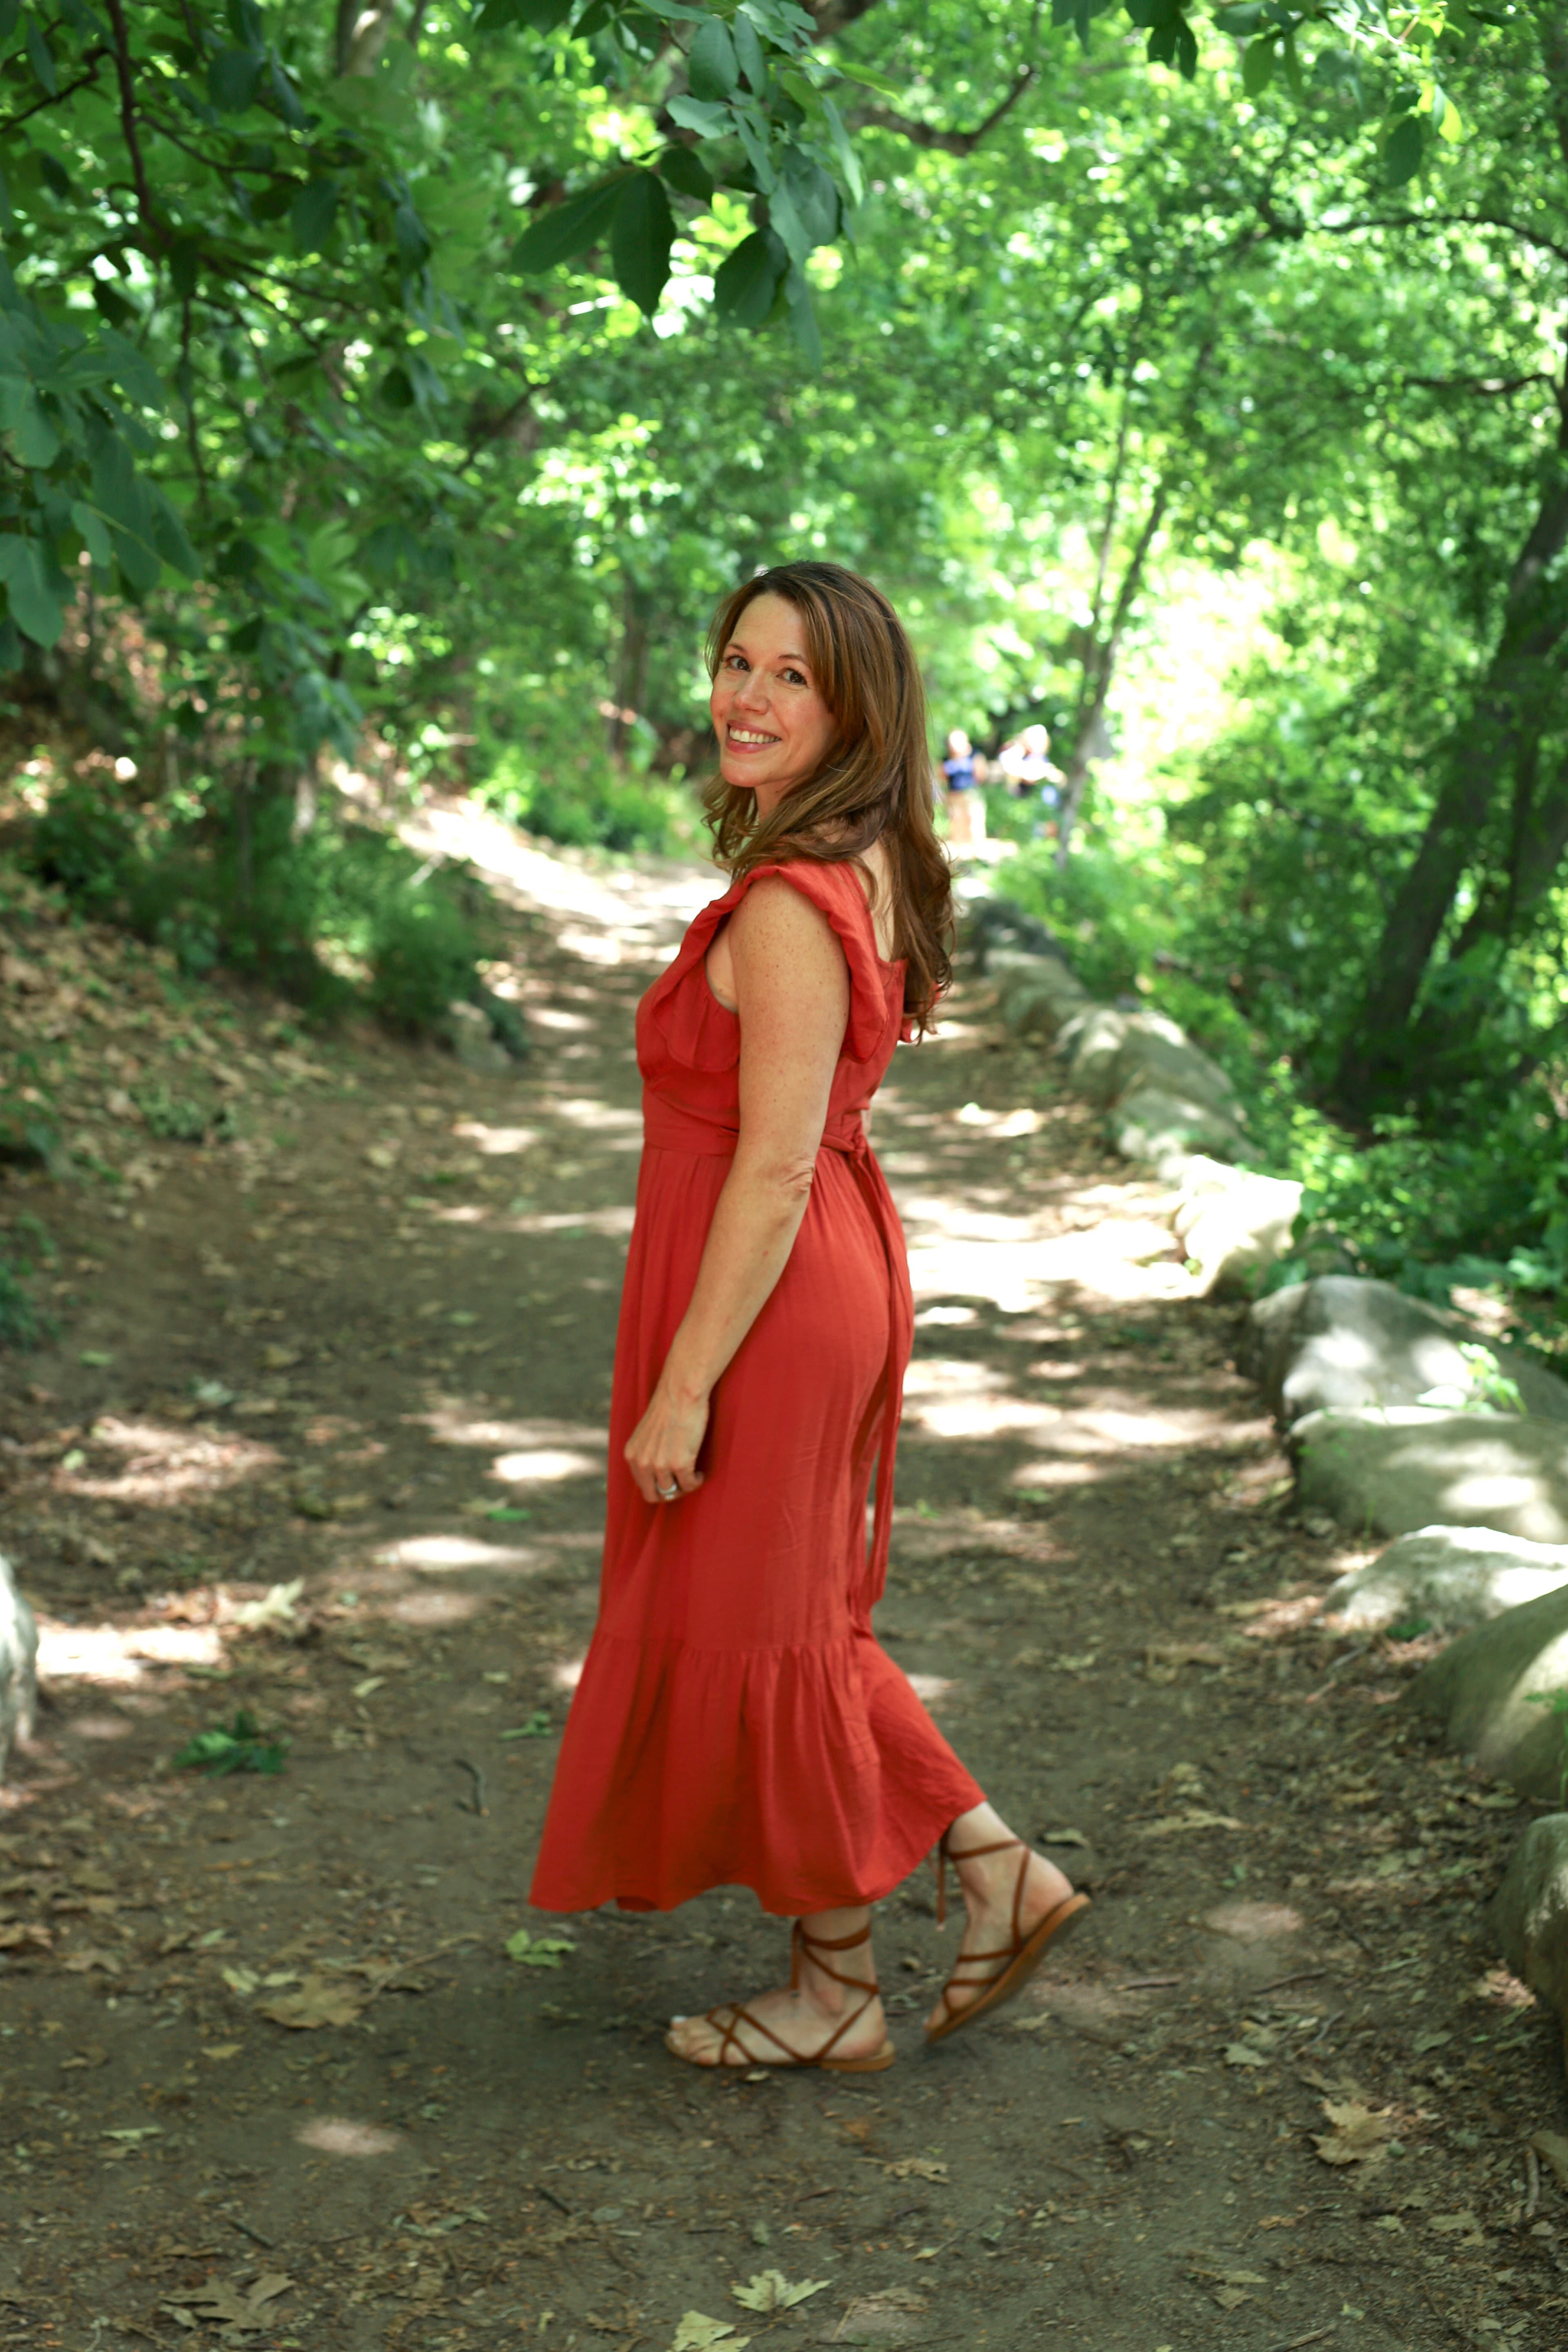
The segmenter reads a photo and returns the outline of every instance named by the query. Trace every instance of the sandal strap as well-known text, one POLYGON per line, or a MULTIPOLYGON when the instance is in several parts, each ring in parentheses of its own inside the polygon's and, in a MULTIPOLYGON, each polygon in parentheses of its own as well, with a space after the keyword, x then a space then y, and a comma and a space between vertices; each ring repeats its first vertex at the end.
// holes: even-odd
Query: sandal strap
POLYGON ((872 1940, 869 1924, 857 1934, 837 1940, 815 1936, 799 1918, 793 1925, 791 1960, 791 1990, 798 1987, 802 1955, 807 1958, 818 1974, 845 1988, 864 1990, 868 1997, 863 2008, 878 1996, 879 1985, 874 1974, 871 1979, 844 1974, 816 1957, 818 1950, 839 1952, 865 1946, 872 1940))
POLYGON ((1025 1842, 1013 1837, 958 1851, 951 1848, 948 1842, 950 1832, 943 1832, 933 1855, 937 1882, 937 1925, 945 1925, 947 1915, 946 1866, 950 1859, 956 1866, 966 1859, 976 1858, 1014 1849, 1020 1849, 1024 1857, 1015 1895, 1013 1930, 1015 1937, 1018 1937, 1022 1897, 1031 1850, 1025 1842))

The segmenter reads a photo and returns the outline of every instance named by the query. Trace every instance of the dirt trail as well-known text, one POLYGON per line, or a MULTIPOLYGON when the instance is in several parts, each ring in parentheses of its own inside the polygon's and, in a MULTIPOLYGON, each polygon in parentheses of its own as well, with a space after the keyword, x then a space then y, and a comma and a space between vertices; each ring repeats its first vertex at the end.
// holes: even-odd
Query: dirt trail
POLYGON ((1151 1183, 1131 1179, 1041 1058, 1000 1042, 982 991, 961 987, 940 1040, 898 1057, 875 1129, 910 1234, 919 1314, 883 1636, 1001 1808, 1094 1891, 1091 1917, 1023 2003, 928 2055, 917 2031, 957 1937, 936 1932, 929 1878, 882 1907, 878 1943, 901 2062, 868 2083, 689 2074, 661 2051, 663 2019, 772 1980, 784 1938, 742 1894, 717 1895, 667 1918, 540 1919, 521 1900, 573 1675, 591 1626, 613 1324, 638 1147, 632 1008, 710 883, 690 867, 610 873, 507 847, 480 842, 510 893, 534 1059, 511 1077, 366 1039, 278 1046, 258 1011, 233 1006, 239 1141, 162 1152, 141 1208, 106 1223, 100 1196, 38 1178, 13 1181, 5 1213, 37 1215, 60 1244, 61 1338, 39 1358, 5 1360, 4 1541, 45 1615, 52 1705, 0 1812, 0 2345, 230 2344, 316 2351, 740 2343, 1091 2344, 1100 2352, 1556 2346, 1568 2337, 1558 2189, 1525 2166, 1524 2140, 1564 2117, 1560 2057, 1542 2015, 1492 1963, 1477 1908, 1525 1818, 1406 1731, 1394 1700, 1421 1645, 1336 1641, 1312 1605, 1348 1555, 1292 1517, 1281 1456, 1233 1357, 1234 1315, 1192 1297, 1151 1183), (207 1781, 166 1767, 180 1742, 243 1709, 291 1743, 283 1772, 207 1781), (237 1625, 236 1611, 299 1578, 298 1637, 237 1625), (820 2287, 783 2315, 748 2309, 731 2290, 764 2272, 820 2287))

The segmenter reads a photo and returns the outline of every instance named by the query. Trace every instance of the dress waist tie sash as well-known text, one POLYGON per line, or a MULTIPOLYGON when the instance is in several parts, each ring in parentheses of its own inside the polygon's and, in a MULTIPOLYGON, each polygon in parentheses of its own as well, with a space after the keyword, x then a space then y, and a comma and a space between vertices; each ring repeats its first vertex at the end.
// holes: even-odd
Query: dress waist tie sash
MULTIPOLYGON (((868 1610, 880 1599, 886 1581, 890 1540, 894 1463, 902 1402, 902 1370, 912 1349, 913 1307, 903 1232, 886 1179, 870 1149, 861 1113, 850 1110, 829 1118, 819 1147, 845 1159, 881 1241, 889 1276, 889 1336, 876 1476, 876 1500, 868 1568, 868 1610)), ((739 1139, 737 1129, 678 1106, 649 1091, 644 1100, 645 1144, 650 1148, 711 1157, 733 1158, 739 1139)))

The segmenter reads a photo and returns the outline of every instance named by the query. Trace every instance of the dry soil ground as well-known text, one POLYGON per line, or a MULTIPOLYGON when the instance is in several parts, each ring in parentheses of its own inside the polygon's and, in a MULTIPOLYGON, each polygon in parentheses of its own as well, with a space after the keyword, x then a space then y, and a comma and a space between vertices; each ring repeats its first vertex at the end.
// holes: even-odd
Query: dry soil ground
POLYGON ((1523 2144, 1564 2116, 1561 2053, 1550 2022, 1494 1965, 1479 1908, 1527 1812, 1422 1743, 1395 1703, 1419 1644, 1337 1639, 1314 1606, 1346 1552, 1294 1512, 1274 1435, 1234 1363, 1235 1312, 1194 1298, 1157 1208, 1039 1057, 1004 1045, 970 985, 937 1042, 897 1057, 876 1135, 906 1215, 921 1314, 900 1468, 893 1572, 879 1630, 1001 1806, 1094 1891, 1091 1917, 1021 2004, 929 2054, 917 2032, 957 1932, 937 1933, 928 1877, 883 1907, 879 1941, 900 2063, 869 2081, 686 2072, 660 2046, 664 2017, 769 1981, 783 1932, 734 1891, 668 1916, 531 1917, 523 1895, 565 1706, 594 1614, 605 1406, 638 1137, 632 1007, 711 882, 687 867, 599 873, 493 840, 535 1052, 519 1074, 476 1076, 441 1055, 363 1037, 291 1041, 266 1005, 185 992, 107 938, 27 919, 13 935, 12 1035, 104 1139, 159 1053, 231 1100, 228 1141, 128 1143, 133 1189, 14 1175, 0 1203, 10 1231, 52 1235, 56 1336, 37 1356, 5 1359, 3 1538, 44 1618, 50 1704, 0 1812, 0 2344, 92 2352, 137 2342, 345 2351, 826 2343, 1375 2352, 1568 2342, 1563 2197, 1523 2144), (209 1780, 169 1764, 183 1741, 242 1709, 290 1743, 282 1772, 209 1780), (245 1605, 301 1578, 293 1622, 246 1629, 245 1605), (816 2291, 773 2312, 765 2273, 816 2291))

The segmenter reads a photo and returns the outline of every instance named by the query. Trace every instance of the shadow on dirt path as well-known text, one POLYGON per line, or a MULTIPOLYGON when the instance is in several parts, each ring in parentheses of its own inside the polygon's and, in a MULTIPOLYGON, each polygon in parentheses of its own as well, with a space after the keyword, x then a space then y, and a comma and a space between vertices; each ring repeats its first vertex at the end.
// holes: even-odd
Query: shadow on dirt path
POLYGON ((4 1542, 44 1617, 50 1704, 0 1812, 0 2343, 98 2352, 122 2342, 439 2352, 454 2347, 816 2343, 1395 2352, 1568 2340, 1558 2189, 1524 2168, 1523 2141, 1564 2111, 1553 2035, 1489 1952, 1477 1909, 1525 1815, 1407 1731, 1393 1701, 1422 1643, 1347 1643, 1316 1623, 1315 1600, 1347 1558, 1328 1528, 1296 1519, 1273 1433, 1232 1365, 1234 1314, 1192 1296, 1152 1182, 1132 1179, 1043 1059, 1000 1043, 983 992, 962 986, 940 1040, 898 1057, 875 1129, 909 1229, 919 1314, 883 1636, 1002 1810, 1095 1893, 1085 1929, 1015 2009, 928 2055, 918 2032, 953 1948, 921 1878, 881 1908, 879 1951, 901 2062, 870 2082, 688 2073, 661 2050, 663 2019, 771 1981, 784 1938, 743 1895, 716 1895, 673 1916, 544 1920, 522 1902, 560 1727, 592 1620, 612 1338, 638 1147, 632 1010, 712 881, 691 866, 599 869, 485 838, 476 845, 508 895, 531 1062, 497 1076, 371 1038, 279 1045, 251 1008, 224 1013, 239 1140, 155 1154, 141 1204, 108 1223, 96 1197, 40 1176, 12 1182, 5 1210, 46 1223, 58 1248, 61 1337, 36 1359, 5 1359, 4 1542), (209 1780, 168 1767, 181 1743, 240 1711, 289 1746, 282 1771, 209 1780))

